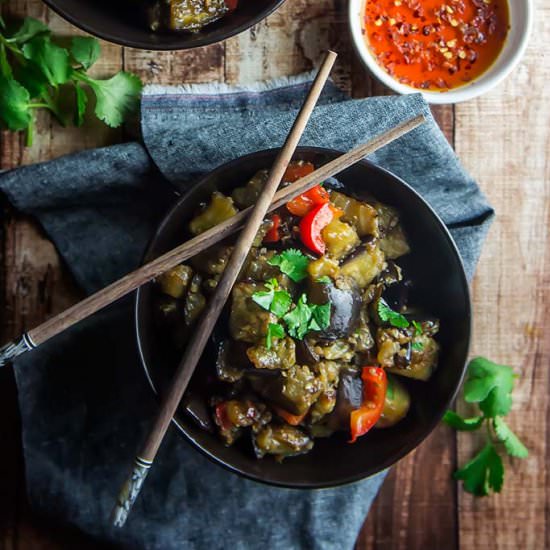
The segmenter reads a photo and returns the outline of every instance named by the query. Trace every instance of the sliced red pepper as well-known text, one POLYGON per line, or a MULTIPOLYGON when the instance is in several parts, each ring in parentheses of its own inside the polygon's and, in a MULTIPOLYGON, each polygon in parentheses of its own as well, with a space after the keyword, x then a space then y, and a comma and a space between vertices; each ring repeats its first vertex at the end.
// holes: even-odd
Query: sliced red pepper
POLYGON ((332 221, 334 214, 329 203, 325 203, 314 207, 313 209, 304 216, 300 222, 300 235, 303 243, 312 251, 320 255, 324 254, 326 247, 321 231, 332 221))
POLYGON ((274 243, 279 241, 281 237, 279 230, 281 223, 281 218, 277 213, 271 216, 272 227, 269 230, 264 237, 263 242, 266 243, 274 243))
POLYGON ((313 172, 315 168, 313 164, 309 162, 291 162, 288 166, 283 177, 283 182, 288 183, 292 183, 308 175, 313 172))
POLYGON ((328 193, 321 185, 317 185, 308 191, 296 197, 288 202, 286 206, 291 213, 297 216, 302 217, 308 213, 314 206, 327 203, 329 202, 330 197, 328 193))
POLYGON ((355 442, 357 438, 365 434, 374 426, 381 416, 384 406, 387 388, 387 377, 384 369, 379 367, 368 366, 363 368, 361 377, 363 382, 363 400, 360 408, 353 411, 350 416, 351 443, 355 442))
POLYGON ((294 415, 283 409, 277 406, 273 406, 273 408, 278 415, 286 421, 289 425, 295 426, 299 425, 303 420, 307 414, 307 412, 301 415, 294 415))
POLYGON ((220 428, 224 431, 229 431, 234 427, 227 413, 227 402, 219 402, 215 407, 215 414, 216 422, 220 428))
POLYGON ((228 10, 231 11, 235 10, 238 6, 238 4, 239 0, 225 0, 225 4, 228 10))

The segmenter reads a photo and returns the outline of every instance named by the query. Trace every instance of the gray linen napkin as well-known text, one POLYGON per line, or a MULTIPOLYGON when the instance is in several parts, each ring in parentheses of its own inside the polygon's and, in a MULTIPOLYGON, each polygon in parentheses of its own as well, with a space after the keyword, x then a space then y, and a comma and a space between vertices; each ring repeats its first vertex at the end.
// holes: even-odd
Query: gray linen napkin
MULTIPOLYGON (((341 488, 318 491, 298 491, 268 487, 235 476, 208 461, 172 431, 166 439, 143 492, 124 530, 110 529, 107 519, 117 489, 156 406, 139 367, 133 331, 131 301, 125 299, 17 360, 15 370, 20 402, 27 485, 31 505, 42 515, 72 524, 99 540, 131 548, 185 549, 242 548, 301 548, 336 549, 351 548, 385 474, 341 488)), ((147 88, 142 101, 142 128, 145 147, 132 143, 67 156, 51 162, 13 170, 0 176, 0 188, 17 208, 38 218, 85 292, 93 292, 137 266, 146 243, 162 213, 197 176, 239 155, 281 144, 307 89, 306 77, 244 89, 219 87, 147 88)), ((419 96, 374 98, 366 100, 347 100, 333 85, 328 86, 301 143, 347 150, 383 130, 422 111, 430 122, 373 156, 372 160, 402 176, 431 203, 452 231, 469 275, 473 273, 493 212, 473 180, 464 171, 419 96)))

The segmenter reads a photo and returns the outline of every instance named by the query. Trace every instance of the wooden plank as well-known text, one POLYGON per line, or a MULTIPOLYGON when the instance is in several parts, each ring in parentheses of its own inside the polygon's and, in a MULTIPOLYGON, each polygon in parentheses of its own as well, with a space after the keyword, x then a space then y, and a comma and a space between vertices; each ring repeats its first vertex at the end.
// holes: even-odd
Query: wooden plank
MULTIPOLYGON (((526 57, 516 71, 496 90, 479 99, 457 106, 456 141, 457 153, 480 183, 497 211, 496 221, 491 231, 476 277, 473 296, 475 321, 473 352, 513 366, 521 376, 514 394, 514 407, 509 419, 510 426, 523 438, 531 452, 527 460, 506 460, 506 477, 503 491, 500 495, 477 499, 459 490, 460 548, 527 549, 550 549, 550 445, 550 406, 548 398, 550 387, 550 238, 548 230, 550 219, 550 168, 548 162, 550 147, 550 111, 547 98, 547 83, 550 76, 550 62, 547 54, 549 3, 536 3, 535 26, 526 57)), ((460 435, 458 449, 459 463, 463 464, 479 449, 480 441, 468 435, 460 435)))
MULTIPOLYGON (((1 337, 3 342, 21 333, 24 329, 35 325, 53 313, 64 309, 77 298, 78 294, 61 265, 55 249, 33 221, 5 208, 1 249, 2 261, 2 324, 1 337)), ((26 505, 17 403, 13 374, 5 370, 0 381, 1 390, 0 433, 2 437, 2 456, 0 463, 3 471, 10 474, 3 476, 0 490, 2 507, 10 510, 4 514, 0 534, 0 548, 59 548, 59 538, 66 540, 69 547, 82 547, 80 537, 75 539, 68 534, 61 537, 49 526, 40 525, 30 514, 26 505)), ((62 128, 46 113, 39 113, 33 148, 25 148, 23 135, 3 132, 0 138, 0 168, 8 168, 44 160, 82 149, 104 145, 121 139, 122 131, 110 129, 98 121, 94 121, 83 129, 62 128)), ((32 16, 47 22, 59 34, 69 36, 82 33, 50 11, 38 0, 12 0, 3 7, 3 13, 9 16, 32 16)), ((93 70, 93 75, 104 76, 120 70, 122 63, 120 48, 103 42, 103 55, 93 70)))

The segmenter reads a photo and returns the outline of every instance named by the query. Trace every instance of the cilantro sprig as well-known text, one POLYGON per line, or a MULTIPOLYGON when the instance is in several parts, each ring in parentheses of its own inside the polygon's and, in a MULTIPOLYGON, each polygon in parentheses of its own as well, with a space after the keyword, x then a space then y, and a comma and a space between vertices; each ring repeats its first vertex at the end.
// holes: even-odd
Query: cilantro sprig
MULTIPOLYGON (((265 310, 274 314, 278 319, 283 321, 290 336, 299 340, 303 339, 308 332, 325 330, 330 325, 331 311, 330 303, 320 305, 307 303, 307 295, 302 294, 293 308, 291 295, 285 290, 280 288, 277 279, 271 279, 265 283, 266 290, 253 293, 252 300, 265 310)), ((278 323, 269 323, 266 336, 266 348, 271 349, 273 338, 283 338, 286 333, 284 327, 278 323)))
POLYGON ((472 360, 468 366, 467 379, 464 388, 465 402, 477 404, 481 414, 468 418, 464 418, 453 411, 446 411, 443 421, 458 431, 476 431, 485 426, 487 430, 487 441, 483 449, 470 461, 454 473, 455 479, 462 480, 465 490, 477 496, 486 496, 492 491, 499 493, 502 489, 504 478, 504 464, 499 450, 503 449, 510 457, 527 458, 528 450, 502 418, 510 412, 512 405, 512 393, 516 376, 511 367, 497 364, 483 357, 479 357, 472 360))
POLYGON ((296 249, 288 249, 274 256, 268 260, 268 264, 274 266, 278 266, 281 272, 289 277, 293 282, 300 282, 307 277, 307 267, 309 263, 309 258, 300 251, 296 249))
POLYGON ((95 95, 95 115, 110 127, 119 127, 127 115, 137 107, 142 87, 140 79, 132 73, 122 71, 105 80, 93 78, 86 73, 101 56, 99 41, 91 37, 74 37, 67 49, 58 43, 48 27, 38 20, 28 17, 14 30, 8 33, 4 24, 0 24, 0 124, 12 131, 27 130, 27 146, 32 144, 35 113, 37 109, 47 109, 64 126, 71 120, 77 127, 83 124, 90 95, 95 95), (67 103, 71 105, 72 115, 68 112, 67 103), (68 103, 68 94, 73 98, 68 103), (72 89, 72 94, 65 93, 72 89))
POLYGON ((410 324, 406 317, 400 313, 393 310, 386 302, 386 301, 380 298, 377 304, 377 312, 379 317, 381 321, 386 322, 393 326, 397 328, 408 328, 410 324))

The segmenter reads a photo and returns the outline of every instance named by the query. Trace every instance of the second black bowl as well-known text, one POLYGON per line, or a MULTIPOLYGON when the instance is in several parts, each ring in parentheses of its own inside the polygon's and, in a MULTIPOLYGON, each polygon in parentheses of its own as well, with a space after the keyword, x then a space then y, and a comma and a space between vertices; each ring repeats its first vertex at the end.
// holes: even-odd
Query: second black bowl
POLYGON ((286 0, 240 0, 238 8, 234 11, 196 33, 162 31, 152 32, 142 20, 136 16, 137 10, 131 7, 129 0, 124 2, 117 0, 43 0, 49 6, 74 25, 96 36, 121 45, 150 50, 180 50, 200 47, 222 41, 245 30, 261 21, 281 5, 286 0))
MULTIPOLYGON (((441 328, 438 338, 441 348, 439 365, 429 381, 423 382, 402 378, 411 393, 411 408, 407 417, 392 428, 373 430, 353 444, 348 444, 346 433, 326 439, 317 439, 313 450, 306 455, 290 458, 280 463, 269 457, 259 460, 254 457, 252 449, 241 446, 226 447, 216 435, 202 430, 186 414, 178 413, 175 423, 186 439, 217 463, 254 480, 287 487, 306 488, 322 488, 358 480, 383 470, 414 449, 436 426, 455 395, 461 383, 469 347, 471 316, 468 285, 458 251, 447 229, 427 203, 405 182, 391 173, 367 161, 362 161, 338 175, 338 180, 345 185, 344 193, 361 195, 367 193, 398 209, 411 247, 411 252, 398 260, 406 275, 414 281, 409 301, 440 319, 441 328)), ((206 176, 175 204, 160 226, 147 251, 145 261, 151 260, 180 243, 188 236, 187 224, 195 214, 200 203, 206 201, 215 189, 229 194, 233 188, 244 184, 257 170, 272 166, 277 150, 269 150, 251 154, 223 165, 206 176)), ((138 291, 136 302, 136 320, 138 344, 143 365, 152 387, 157 393, 167 386, 179 357, 164 346, 153 319, 154 289, 150 283, 138 291)), ((318 167, 340 155, 337 151, 318 148, 303 147, 298 149, 295 158, 309 161, 318 167)), ((212 358, 206 353, 193 378, 194 391, 199 393, 212 358)))

